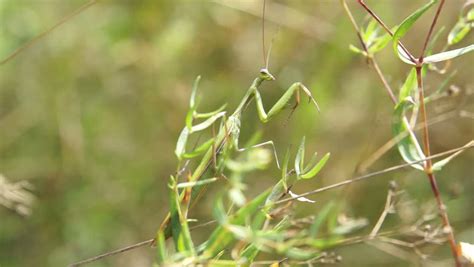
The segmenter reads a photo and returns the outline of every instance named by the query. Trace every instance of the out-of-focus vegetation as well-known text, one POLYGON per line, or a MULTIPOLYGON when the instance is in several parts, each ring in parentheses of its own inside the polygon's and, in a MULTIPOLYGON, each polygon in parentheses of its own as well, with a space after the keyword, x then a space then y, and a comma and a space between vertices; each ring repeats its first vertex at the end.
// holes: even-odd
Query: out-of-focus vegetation
MULTIPOLYGON (((154 237, 157 228, 168 210, 168 178, 176 169, 175 144, 183 125, 193 80, 199 73, 203 77, 200 85, 201 109, 210 110, 226 102, 233 111, 263 64, 261 29, 261 1, 103 1, 96 4, 37 42, 0 68, 0 172, 9 182, 28 181, 36 198, 29 216, 20 216, 12 209, 0 208, 0 266, 64 266, 77 260, 154 237)), ((393 106, 376 75, 363 58, 349 51, 349 44, 358 44, 357 38, 338 1, 268 1, 266 20, 267 46, 275 35, 269 68, 278 80, 264 85, 261 92, 268 108, 292 82, 301 81, 310 89, 321 107, 321 114, 309 105, 302 104, 290 118, 290 109, 263 126, 259 121, 253 104, 243 113, 241 135, 243 145, 257 130, 262 130, 262 140, 274 140, 281 158, 289 145, 297 146, 305 134, 307 150, 332 153, 331 159, 315 180, 299 182, 292 190, 299 193, 403 162, 394 148, 364 171, 360 168, 374 152, 391 138, 391 117, 393 106)), ((300 203, 296 212, 301 215, 317 215, 325 204, 334 200, 347 217, 366 217, 370 226, 376 223, 384 207, 389 181, 395 180, 405 193, 403 213, 388 217, 383 227, 391 229, 407 221, 413 221, 427 213, 436 214, 432 193, 424 174, 410 168, 313 196, 316 204, 300 203)), ((473 135, 473 106, 472 53, 451 62, 450 69, 457 69, 457 74, 447 85, 457 92, 429 104, 429 118, 442 120, 431 126, 431 144, 434 153, 461 146, 471 140, 473 135)), ((0 1, 0 58, 5 57, 27 41, 47 29, 84 3, 80 1, 5 1, 0 1)), ((473 151, 469 150, 445 167, 438 175, 438 181, 457 239, 474 243, 473 180, 473 151)), ((408 262, 366 244, 357 244, 334 249, 343 259, 337 266, 406 266, 408 262)), ((395 25, 421 5, 421 1, 371 1, 374 9, 390 25, 395 25)), ((399 89, 410 69, 395 56, 389 46, 378 55, 378 60, 392 87, 399 89)), ((156 250, 143 248, 97 262, 89 266, 151 266, 156 250)), ((447 28, 435 48, 439 50, 447 43, 449 30, 456 24, 463 1, 448 1, 437 24, 447 28)), ((248 195, 254 195, 276 182, 281 173, 275 172, 258 172, 246 178, 248 195)), ((409 47, 420 48, 431 19, 434 8, 413 27, 423 35, 409 34, 403 40, 409 47)), ((210 218, 217 186, 212 186, 192 214, 193 218, 210 218)), ((448 245, 428 247, 425 251, 434 263, 450 257, 448 245)), ((369 21, 361 7, 352 2, 350 7, 359 23, 366 25, 369 21)), ((428 92, 433 92, 444 79, 434 74, 424 83, 428 92)), ((192 233, 194 238, 203 241, 211 229, 201 228, 192 233)), ((458 43, 449 42, 454 49, 472 43, 472 33, 458 43)), ((371 226, 360 230, 361 235, 370 233, 371 226)))

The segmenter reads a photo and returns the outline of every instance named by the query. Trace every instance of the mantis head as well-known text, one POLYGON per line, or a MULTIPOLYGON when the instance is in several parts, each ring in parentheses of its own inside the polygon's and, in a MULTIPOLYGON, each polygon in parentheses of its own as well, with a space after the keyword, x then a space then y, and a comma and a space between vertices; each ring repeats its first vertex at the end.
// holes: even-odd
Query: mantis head
POLYGON ((268 81, 275 80, 275 77, 269 72, 267 68, 262 68, 259 75, 260 79, 265 80, 263 81, 268 81))

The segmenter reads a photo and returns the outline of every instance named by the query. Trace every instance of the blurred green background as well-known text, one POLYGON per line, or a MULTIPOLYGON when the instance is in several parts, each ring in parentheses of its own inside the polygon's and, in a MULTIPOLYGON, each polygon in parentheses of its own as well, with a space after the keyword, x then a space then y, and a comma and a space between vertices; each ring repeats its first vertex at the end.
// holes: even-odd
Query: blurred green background
MULTIPOLYGON (((191 84, 197 75, 203 76, 200 88, 201 110, 211 110, 226 102, 231 111, 239 101, 263 64, 261 27, 261 1, 101 1, 52 32, 0 68, 0 171, 10 182, 28 181, 36 198, 29 216, 22 216, 0 205, 0 266, 63 266, 103 252, 152 238, 167 209, 166 180, 176 167, 174 148, 177 137, 184 124, 191 84)), ((280 155, 306 135, 308 151, 332 152, 330 162, 315 181, 301 183, 293 191, 300 193, 359 175, 358 167, 377 149, 391 138, 390 126, 392 105, 374 71, 363 58, 348 50, 349 44, 358 45, 356 36, 338 1, 271 1, 267 2, 266 47, 274 39, 269 69, 278 79, 264 86, 261 91, 266 108, 271 106, 291 83, 301 81, 311 90, 321 107, 321 114, 305 101, 288 120, 290 109, 264 126, 259 122, 252 104, 242 119, 242 144, 258 129, 263 131, 262 140, 274 140, 280 155)), ((407 169, 314 196, 317 204, 300 204, 300 214, 316 214, 323 204, 334 198, 344 204, 344 212, 351 216, 368 218, 372 227, 383 209, 389 181, 396 180, 409 196, 415 217, 421 216, 424 208, 433 204, 432 194, 425 176, 411 169, 407 169)), ((84 1, 0 0, 0 58, 4 58, 33 37, 46 30, 86 2, 84 1)), ((429 117, 435 118, 454 110, 461 111, 431 127, 432 150, 436 153, 463 145, 473 138, 473 102, 474 84, 472 72, 473 53, 452 62, 451 68, 459 70, 452 84, 462 89, 458 95, 431 103, 429 117)), ((458 240, 474 243, 473 180, 472 150, 461 155, 437 175, 458 240)), ((334 249, 345 258, 338 266, 417 266, 364 244, 334 249)), ((390 26, 398 23, 426 1, 367 1, 390 26)), ((410 69, 395 57, 389 45, 377 58, 392 88, 398 89, 410 69)), ((140 248, 87 266, 151 266, 154 249, 140 248)), ((278 171, 272 168, 247 177, 250 195, 276 182, 278 171)), ((418 22, 404 42, 418 54, 434 9, 418 22)), ((438 23, 450 29, 456 22, 463 1, 448 1, 438 23)), ((403 162, 393 148, 367 171, 379 170, 403 162)), ((213 188, 194 213, 205 221, 211 217, 213 188)), ((450 259, 449 247, 445 245, 432 247, 427 250, 434 260, 450 259)), ((367 22, 366 13, 354 3, 349 4, 360 25, 367 22)), ((428 91, 435 89, 442 79, 436 74, 429 74, 426 85, 428 91)), ((390 214, 385 229, 396 226, 401 220, 390 214)), ((472 33, 458 47, 464 46, 473 42, 472 33)), ((446 31, 436 48, 441 50, 446 40, 446 31)), ((208 230, 202 229, 193 234, 202 239, 208 230)))

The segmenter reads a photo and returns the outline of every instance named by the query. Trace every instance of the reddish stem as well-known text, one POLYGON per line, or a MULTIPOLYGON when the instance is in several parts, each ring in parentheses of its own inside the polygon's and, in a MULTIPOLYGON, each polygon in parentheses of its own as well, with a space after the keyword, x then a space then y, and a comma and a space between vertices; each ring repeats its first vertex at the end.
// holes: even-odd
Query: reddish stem
POLYGON ((424 93, 422 76, 421 71, 423 66, 417 66, 416 69, 417 81, 419 94, 420 104, 420 114, 422 119, 423 129, 423 138, 424 150, 425 156, 429 158, 426 160, 424 170, 427 175, 430 182, 431 188, 437 203, 440 215, 444 228, 447 232, 448 238, 449 243, 456 267, 460 267, 462 266, 459 259, 459 255, 452 227, 451 227, 445 205, 442 200, 435 176, 432 169, 432 161, 430 158, 431 154, 429 140, 429 132, 427 122, 427 115, 425 107, 424 98, 424 93))

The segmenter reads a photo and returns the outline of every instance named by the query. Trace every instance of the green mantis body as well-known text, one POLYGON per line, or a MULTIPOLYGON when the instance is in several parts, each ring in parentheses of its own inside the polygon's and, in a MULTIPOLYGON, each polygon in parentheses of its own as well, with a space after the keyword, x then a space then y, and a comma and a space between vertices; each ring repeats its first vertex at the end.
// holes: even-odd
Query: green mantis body
MULTIPOLYGON (((241 149, 238 145, 240 129, 240 122, 242 113, 248 103, 255 99, 259 118, 263 123, 267 122, 285 108, 294 94, 296 101, 295 109, 300 100, 300 90, 307 95, 319 110, 316 102, 308 89, 302 83, 298 82, 291 85, 277 102, 273 106, 268 113, 264 109, 261 96, 258 89, 264 81, 270 81, 275 79, 271 73, 266 69, 261 69, 259 74, 255 79, 247 91, 242 100, 234 112, 227 118, 221 108, 216 111, 210 113, 204 114, 197 113, 195 109, 195 97, 197 85, 199 78, 196 81, 190 103, 190 111, 186 119, 186 126, 181 132, 175 152, 180 162, 186 158, 196 157, 204 153, 200 162, 192 174, 188 176, 188 183, 197 182, 207 171, 216 157, 216 155, 221 155, 233 150, 241 151, 246 149, 241 149), (214 124, 217 120, 221 120, 220 128, 215 136, 193 151, 189 153, 185 152, 186 143, 189 135, 207 128, 214 124), (204 122, 193 126, 192 121, 196 118, 207 118, 204 122)), ((171 223, 172 217, 169 213, 162 223, 158 231, 157 239, 158 241, 166 239, 175 234, 172 230, 171 223)), ((192 197, 191 190, 182 190, 179 195, 179 200, 182 206, 183 213, 187 214, 191 197, 192 197)), ((268 145, 274 146, 272 140, 253 146, 254 147, 268 145)), ((198 192, 201 187, 196 187, 198 192)), ((279 168, 278 159, 276 160, 279 168)))

